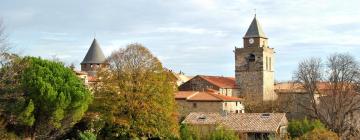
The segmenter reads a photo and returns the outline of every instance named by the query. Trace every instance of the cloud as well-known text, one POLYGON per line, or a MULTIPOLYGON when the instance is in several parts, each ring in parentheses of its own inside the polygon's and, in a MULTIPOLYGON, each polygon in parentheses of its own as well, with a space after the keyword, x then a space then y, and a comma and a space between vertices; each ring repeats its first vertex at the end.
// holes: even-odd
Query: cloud
POLYGON ((352 0, 346 2, 338 1, 312 0, 314 1, 302 0, 291 1, 285 0, 274 1, 262 0, 153 0, 123 0, 95 1, 91 0, 86 2, 69 0, 57 1, 36 0, 28 1, 13 0, 13 1, 0 1, 0 17, 3 17, 9 33, 10 42, 25 54, 50 58, 53 53, 61 57, 64 62, 79 64, 82 60, 95 34, 106 56, 114 50, 124 47, 128 44, 136 42, 141 43, 150 49, 163 63, 167 67, 176 71, 181 70, 190 75, 201 74, 223 75, 234 76, 234 46, 242 47, 242 39, 254 15, 253 9, 257 9, 257 15, 264 30, 269 39, 270 46, 276 49, 276 80, 290 80, 298 62, 304 58, 315 56, 325 57, 329 54, 336 52, 348 52, 355 56, 359 59, 360 35, 360 11, 358 7, 360 1, 352 0))

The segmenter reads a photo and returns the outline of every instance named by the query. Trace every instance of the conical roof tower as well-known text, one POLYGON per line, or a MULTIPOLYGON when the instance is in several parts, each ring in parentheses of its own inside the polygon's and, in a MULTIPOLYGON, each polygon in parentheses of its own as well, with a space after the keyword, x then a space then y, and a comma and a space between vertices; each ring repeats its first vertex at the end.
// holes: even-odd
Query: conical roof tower
POLYGON ((94 39, 86 55, 81 63, 82 64, 102 64, 104 63, 106 59, 104 55, 102 50, 101 50, 100 46, 95 38, 94 39))

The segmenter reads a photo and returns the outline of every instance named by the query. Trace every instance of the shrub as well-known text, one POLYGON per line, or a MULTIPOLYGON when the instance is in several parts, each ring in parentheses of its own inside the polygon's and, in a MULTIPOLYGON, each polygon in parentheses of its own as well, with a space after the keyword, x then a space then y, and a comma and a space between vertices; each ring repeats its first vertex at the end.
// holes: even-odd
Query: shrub
POLYGON ((311 131, 316 128, 321 129, 325 129, 325 125, 323 124, 318 120, 315 120, 311 121, 306 118, 303 120, 296 120, 290 121, 288 127, 288 131, 292 139, 293 138, 299 137, 301 136, 310 131, 311 131))
POLYGON ((311 131, 305 134, 298 139, 301 140, 339 140, 339 138, 336 133, 333 132, 328 130, 319 128, 316 128, 311 131))

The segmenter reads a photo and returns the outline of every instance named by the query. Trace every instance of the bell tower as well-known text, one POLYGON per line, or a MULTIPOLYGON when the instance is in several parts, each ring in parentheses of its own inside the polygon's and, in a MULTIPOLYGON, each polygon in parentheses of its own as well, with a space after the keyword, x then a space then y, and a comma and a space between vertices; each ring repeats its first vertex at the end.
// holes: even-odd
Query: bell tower
POLYGON ((243 48, 235 48, 235 72, 236 84, 238 89, 238 95, 242 97, 266 101, 269 100, 276 100, 276 95, 274 91, 274 49, 268 47, 268 39, 262 29, 255 14, 255 16, 248 29, 243 39, 243 48))

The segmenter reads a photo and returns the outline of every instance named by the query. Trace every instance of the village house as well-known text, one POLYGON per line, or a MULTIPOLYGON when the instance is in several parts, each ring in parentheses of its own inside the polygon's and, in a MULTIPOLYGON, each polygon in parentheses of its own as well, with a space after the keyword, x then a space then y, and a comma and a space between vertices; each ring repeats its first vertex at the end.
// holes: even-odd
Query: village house
POLYGON ((266 140, 272 137, 275 139, 281 139, 286 137, 288 120, 287 119, 285 113, 242 113, 236 114, 232 113, 226 114, 228 113, 221 113, 199 112, 192 112, 186 117, 182 123, 192 126, 196 128, 200 131, 203 136, 205 136, 212 132, 214 129, 218 129, 222 127, 228 130, 234 131, 243 140, 257 140, 261 139, 266 140))
POLYGON ((179 91, 204 91, 208 89, 211 89, 216 91, 220 94, 227 96, 230 96, 237 97, 234 93, 236 89, 236 85, 235 78, 231 77, 217 76, 212 76, 198 75, 179 86, 179 91))
POLYGON ((216 112, 220 113, 224 112, 229 113, 244 113, 245 109, 243 104, 242 99, 223 95, 213 90, 207 90, 205 91, 180 91, 175 94, 175 99, 178 106, 178 111, 181 119, 182 118, 183 118, 187 115, 192 112, 216 112))

